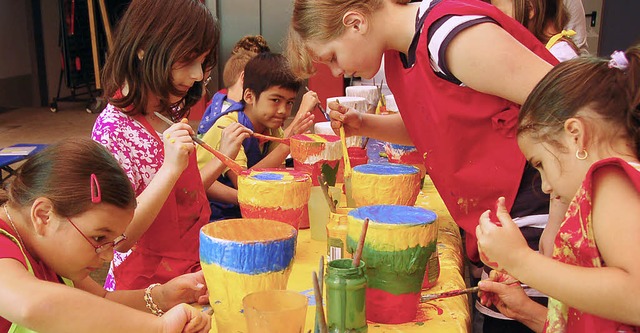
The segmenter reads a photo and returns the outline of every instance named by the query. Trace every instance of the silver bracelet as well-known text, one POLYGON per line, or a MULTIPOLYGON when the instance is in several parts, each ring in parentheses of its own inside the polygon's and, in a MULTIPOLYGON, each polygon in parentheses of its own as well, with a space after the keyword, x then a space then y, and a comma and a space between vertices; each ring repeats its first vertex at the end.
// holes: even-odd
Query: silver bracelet
POLYGON ((144 294, 144 298, 146 305, 146 306, 151 312, 153 314, 159 317, 163 315, 164 311, 160 309, 156 303, 154 301, 151 294, 151 290, 155 287, 160 285, 160 283, 156 283, 149 285, 145 290, 144 294))

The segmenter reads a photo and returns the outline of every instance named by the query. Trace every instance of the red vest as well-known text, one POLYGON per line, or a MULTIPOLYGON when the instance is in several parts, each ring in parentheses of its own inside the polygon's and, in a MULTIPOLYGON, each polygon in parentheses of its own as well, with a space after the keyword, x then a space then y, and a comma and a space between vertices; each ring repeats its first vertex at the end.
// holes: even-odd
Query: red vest
POLYGON ((492 6, 479 0, 443 0, 428 12, 417 47, 415 65, 409 69, 404 69, 399 53, 395 51, 385 52, 385 71, 389 87, 393 92, 405 125, 414 144, 425 157, 426 168, 454 220, 466 233, 466 249, 468 257, 475 262, 479 261, 475 231, 480 214, 488 209, 493 209, 498 197, 505 196, 507 206, 510 210, 515 198, 526 161, 519 149, 515 137, 519 105, 499 97, 482 93, 467 87, 462 87, 438 77, 430 66, 427 35, 429 27, 438 19, 446 15, 482 15, 492 18, 504 29, 526 47, 548 62, 555 65, 557 61, 533 35, 521 25, 492 6))
MULTIPOLYGON (((200 270, 199 257, 199 234, 200 228, 209 222, 210 208, 197 165, 196 154, 192 153, 189 157, 189 163, 177 181, 153 223, 137 242, 131 254, 118 266, 113 270, 116 281, 116 290, 142 289, 153 283, 164 283, 182 274, 200 270)), ((157 140, 161 141, 155 131, 143 116, 135 117, 157 140)), ((161 150, 158 154, 165 154, 161 150)))

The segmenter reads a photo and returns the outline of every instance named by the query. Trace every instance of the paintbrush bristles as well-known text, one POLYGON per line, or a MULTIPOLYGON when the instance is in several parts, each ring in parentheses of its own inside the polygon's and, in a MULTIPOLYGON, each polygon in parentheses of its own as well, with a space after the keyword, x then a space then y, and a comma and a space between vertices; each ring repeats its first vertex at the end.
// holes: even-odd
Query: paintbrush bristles
MULTIPOLYGON (((316 105, 323 114, 325 117, 327 121, 329 121, 331 120, 329 115, 328 113, 323 107, 320 102, 316 104, 316 105)), ((305 86, 306 91, 308 92, 311 90, 307 87, 309 86, 305 86)))
POLYGON ((353 259, 352 263, 353 267, 359 267, 363 249, 369 222, 369 218, 365 218, 362 228, 359 241, 358 242, 357 246, 353 259))

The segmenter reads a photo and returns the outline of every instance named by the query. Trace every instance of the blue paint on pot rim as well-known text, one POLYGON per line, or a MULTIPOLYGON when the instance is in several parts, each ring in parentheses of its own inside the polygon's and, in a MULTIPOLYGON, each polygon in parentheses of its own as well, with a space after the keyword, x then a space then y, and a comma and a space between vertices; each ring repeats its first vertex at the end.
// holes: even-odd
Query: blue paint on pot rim
POLYGON ((349 212, 348 215, 354 218, 362 220, 368 217, 371 223, 406 225, 411 225, 430 224, 436 221, 437 215, 432 211, 420 207, 396 205, 374 205, 372 206, 366 206, 354 209, 349 212))

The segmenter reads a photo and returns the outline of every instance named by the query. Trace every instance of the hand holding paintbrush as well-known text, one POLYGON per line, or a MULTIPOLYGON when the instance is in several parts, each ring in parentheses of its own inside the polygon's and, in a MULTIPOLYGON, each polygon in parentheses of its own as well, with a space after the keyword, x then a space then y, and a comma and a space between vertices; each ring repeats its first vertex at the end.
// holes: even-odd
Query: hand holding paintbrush
MULTIPOLYGON (((331 120, 329 115, 328 113, 321 104, 319 101, 316 105, 318 108, 322 113, 328 122, 329 121, 331 120)), ((306 85, 305 88, 308 93, 310 90, 306 85)))
MULTIPOLYGON (((283 144, 290 145, 290 140, 287 138, 282 138, 270 136, 254 132, 253 131, 250 135, 256 138, 260 141, 271 141, 278 142, 283 144)), ((225 129, 227 127, 218 125, 217 127, 221 129, 225 129)))
MULTIPOLYGON (((237 174, 239 174, 245 169, 241 165, 237 164, 234 160, 228 157, 222 153, 216 150, 195 135, 191 135, 191 138, 202 147, 213 154, 215 156, 224 164, 231 170, 237 174)), ((155 115, 170 126, 171 126, 175 123, 163 115, 155 111, 155 115)))
MULTIPOLYGON (((453 290, 439 293, 428 294, 422 295, 420 301, 423 302, 427 302, 433 300, 443 298, 447 298, 467 294, 471 294, 476 293, 480 291, 480 287, 476 286, 477 287, 473 287, 464 289, 453 290)), ((523 289, 528 289, 529 286, 522 284, 518 285, 523 289)), ((511 283, 506 285, 512 285, 511 283)))

